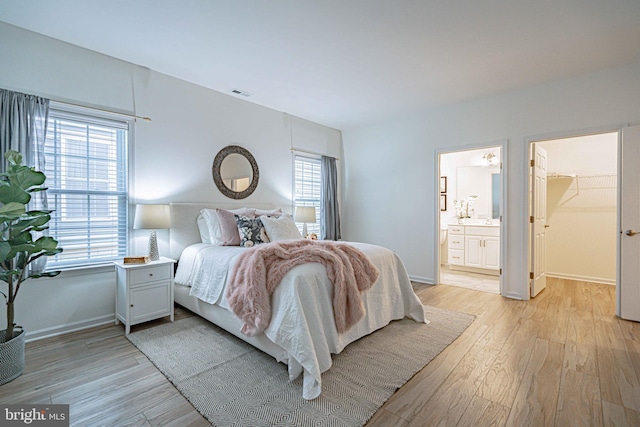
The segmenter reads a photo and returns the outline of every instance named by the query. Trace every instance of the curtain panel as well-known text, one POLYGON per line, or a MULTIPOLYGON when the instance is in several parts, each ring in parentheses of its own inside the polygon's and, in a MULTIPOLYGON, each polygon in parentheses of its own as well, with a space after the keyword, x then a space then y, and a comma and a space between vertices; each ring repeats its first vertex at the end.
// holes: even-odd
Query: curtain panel
POLYGON ((341 231, 339 210, 338 197, 338 189, 337 174, 336 159, 332 157, 321 156, 321 175, 322 179, 321 192, 320 220, 321 232, 321 238, 325 240, 341 240, 341 231))
MULTIPOLYGON (((49 108, 49 99, 7 90, 0 88, 0 153, 3 157, 6 151, 15 150, 22 154, 25 164, 33 166, 40 171, 44 171, 44 148, 49 108)), ((6 167, 5 162, 1 162, 0 171, 4 172, 6 167)))
MULTIPOLYGON (((50 100, 45 98, 12 91, 0 88, 0 155, 2 159, 0 163, 0 172, 6 172, 6 163, 3 155, 9 150, 13 150, 22 154, 24 163, 29 166, 33 166, 37 171, 45 171, 44 150, 50 100)), ((46 191, 32 193, 32 199, 37 209, 47 209, 46 191)))

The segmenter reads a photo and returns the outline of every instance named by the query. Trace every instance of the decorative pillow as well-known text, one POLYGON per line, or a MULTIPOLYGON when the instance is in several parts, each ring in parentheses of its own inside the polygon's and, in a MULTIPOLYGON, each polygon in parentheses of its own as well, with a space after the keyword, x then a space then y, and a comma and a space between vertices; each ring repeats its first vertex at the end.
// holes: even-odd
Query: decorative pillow
POLYGON ((214 245, 218 245, 221 237, 220 227, 217 215, 214 209, 202 209, 201 212, 202 217, 204 218, 208 229, 209 241, 214 245))
POLYGON ((283 211, 279 208, 277 209, 267 210, 257 209, 253 210, 256 217, 259 217, 263 215, 273 217, 279 217, 283 215, 283 211))
POLYGON ((263 215, 260 219, 263 224, 270 241, 298 239, 302 239, 302 235, 295 224, 294 220, 288 215, 283 215, 277 218, 263 215))
POLYGON ((241 245, 241 241, 236 219, 236 215, 238 215, 249 218, 254 218, 253 209, 240 209, 229 211, 220 209, 216 209, 216 214, 217 214, 220 227, 220 233, 221 237, 220 241, 220 245, 227 246, 237 246, 241 245))
POLYGON ((205 219, 202 214, 203 213, 200 213, 197 218, 197 224, 202 243, 211 244, 211 240, 208 227, 205 219))
MULTIPOLYGON (((209 239, 211 244, 219 246, 224 245, 220 223, 216 209, 202 209, 201 214, 205 221, 208 229, 209 239)), ((239 209, 230 210, 233 214, 238 213, 244 214, 253 211, 247 208, 241 208, 239 209)), ((234 220, 234 229, 235 227, 235 218, 234 220)))
POLYGON ((235 215, 238 230, 240 237, 240 246, 247 247, 251 247, 258 244, 270 242, 267 236, 262 222, 260 218, 251 218, 239 215, 235 215))

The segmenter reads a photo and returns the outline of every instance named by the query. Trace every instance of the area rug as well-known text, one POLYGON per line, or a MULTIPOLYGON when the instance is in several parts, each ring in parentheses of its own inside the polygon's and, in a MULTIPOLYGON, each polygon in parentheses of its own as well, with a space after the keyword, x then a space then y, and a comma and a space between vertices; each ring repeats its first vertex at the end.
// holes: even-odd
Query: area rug
POLYGON ((289 382, 286 366, 205 320, 195 316, 132 333, 127 338, 146 355, 200 413, 215 426, 363 426, 391 395, 459 336, 473 321, 472 315, 426 306, 426 314, 431 323, 425 324, 406 319, 393 322, 384 328, 349 345, 342 353, 333 356, 333 366, 322 375, 322 396, 310 401, 302 399, 302 378, 289 382))

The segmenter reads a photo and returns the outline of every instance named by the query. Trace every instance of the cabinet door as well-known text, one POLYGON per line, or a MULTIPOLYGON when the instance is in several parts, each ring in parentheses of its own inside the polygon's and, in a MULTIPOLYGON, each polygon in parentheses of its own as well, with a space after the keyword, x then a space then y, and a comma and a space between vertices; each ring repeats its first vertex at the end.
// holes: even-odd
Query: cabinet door
POLYGON ((465 266, 482 268, 482 236, 465 236, 465 266))
POLYGON ((500 242, 499 237, 484 237, 484 242, 483 246, 484 254, 483 267, 490 269, 499 269, 500 263, 500 242))
POLYGON ((148 320, 171 314, 170 287, 169 282, 163 282, 163 283, 132 287, 130 290, 130 321, 132 325, 138 323, 148 320))

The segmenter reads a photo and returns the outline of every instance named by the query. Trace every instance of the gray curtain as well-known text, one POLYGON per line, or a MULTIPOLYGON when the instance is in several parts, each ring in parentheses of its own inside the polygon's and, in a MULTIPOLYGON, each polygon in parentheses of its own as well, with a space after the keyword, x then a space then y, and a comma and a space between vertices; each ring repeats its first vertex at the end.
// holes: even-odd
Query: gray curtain
MULTIPOLYGON (((44 156, 44 149, 49 109, 49 100, 41 97, 0 89, 0 155, 2 159, 0 163, 0 172, 4 172, 7 168, 4 159, 4 153, 9 150, 21 152, 25 165, 34 166, 36 170, 43 171, 45 167, 44 156)), ((37 196, 37 200, 33 200, 36 204, 36 209, 47 209, 46 192, 37 192, 32 194, 37 196)))
POLYGON ((338 198, 338 187, 337 176, 336 159, 328 156, 321 156, 321 175, 322 179, 321 192, 320 220, 321 238, 327 240, 341 240, 341 232, 339 211, 338 198))

